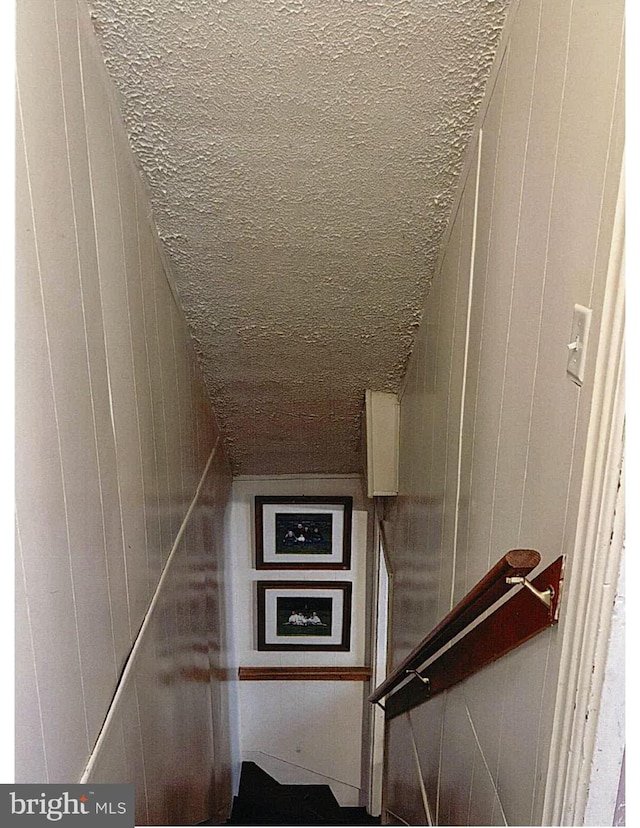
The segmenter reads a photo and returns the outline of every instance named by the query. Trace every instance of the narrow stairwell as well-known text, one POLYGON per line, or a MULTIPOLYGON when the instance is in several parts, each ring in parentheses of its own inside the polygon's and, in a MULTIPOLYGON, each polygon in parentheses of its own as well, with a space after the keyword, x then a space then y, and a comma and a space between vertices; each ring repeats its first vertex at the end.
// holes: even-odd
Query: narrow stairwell
POLYGON ((232 813, 227 825, 257 825, 304 826, 326 825, 343 826, 380 824, 380 819, 372 817, 362 807, 344 807, 340 806, 328 785, 296 785, 279 783, 253 762, 243 762, 238 796, 234 798, 232 813))

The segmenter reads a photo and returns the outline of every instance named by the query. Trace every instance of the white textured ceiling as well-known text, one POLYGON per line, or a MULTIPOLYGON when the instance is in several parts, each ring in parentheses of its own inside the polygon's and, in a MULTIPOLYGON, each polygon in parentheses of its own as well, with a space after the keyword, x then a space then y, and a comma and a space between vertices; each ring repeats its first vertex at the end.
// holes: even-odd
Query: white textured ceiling
POLYGON ((155 219, 202 362, 205 379, 225 433, 235 473, 348 472, 361 470, 359 429, 365 389, 398 390, 450 210, 461 161, 497 45, 507 0, 88 0, 95 28, 120 98, 133 149, 149 183, 155 219))

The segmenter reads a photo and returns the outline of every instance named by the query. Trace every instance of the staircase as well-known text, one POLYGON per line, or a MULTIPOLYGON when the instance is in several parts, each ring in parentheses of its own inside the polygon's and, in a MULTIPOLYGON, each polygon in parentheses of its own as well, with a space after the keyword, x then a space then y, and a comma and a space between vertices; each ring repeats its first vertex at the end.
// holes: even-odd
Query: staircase
POLYGON ((340 807, 328 785, 306 785, 280 784, 253 762, 243 762, 238 795, 234 800, 231 816, 226 825, 255 825, 304 826, 327 825, 339 826, 380 824, 380 819, 369 816, 363 807, 340 807))

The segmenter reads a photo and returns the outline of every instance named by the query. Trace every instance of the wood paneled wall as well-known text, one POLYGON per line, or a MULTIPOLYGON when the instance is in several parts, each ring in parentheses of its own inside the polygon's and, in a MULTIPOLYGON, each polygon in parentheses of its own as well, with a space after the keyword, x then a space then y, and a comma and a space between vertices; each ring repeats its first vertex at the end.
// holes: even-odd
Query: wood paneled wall
POLYGON ((213 763, 229 788, 224 744, 213 757, 215 728, 228 731, 218 684, 208 679, 210 657, 215 668, 225 660, 220 611, 222 524, 231 480, 221 443, 187 526, 183 524, 218 436, 184 319, 169 286, 145 191, 135 166, 84 2, 73 0, 25 0, 17 6, 17 263, 16 322, 17 668, 16 777, 19 782, 78 782, 111 704, 116 684, 182 526, 183 532, 152 624, 148 625, 138 674, 133 674, 113 744, 107 744, 97 781, 128 779, 138 782, 139 823, 199 820, 211 816, 213 763), (192 757, 187 791, 179 789, 187 755, 192 757), (179 711, 189 708, 189 722, 179 711))
MULTIPOLYGON (((387 508, 387 534, 394 568, 393 661, 398 663, 509 548, 536 548, 545 566, 562 553, 567 554, 569 589, 604 292, 623 148, 622 81, 623 3, 523 0, 512 7, 501 54, 472 147, 440 269, 433 282, 401 396, 400 496, 387 508), (574 303, 594 308, 586 378, 581 389, 565 374, 574 303)), ((390 723, 386 806, 403 819, 425 821, 411 739, 415 738, 430 808, 437 825, 540 824, 564 629, 562 622, 440 698, 415 710, 409 719, 390 723)))

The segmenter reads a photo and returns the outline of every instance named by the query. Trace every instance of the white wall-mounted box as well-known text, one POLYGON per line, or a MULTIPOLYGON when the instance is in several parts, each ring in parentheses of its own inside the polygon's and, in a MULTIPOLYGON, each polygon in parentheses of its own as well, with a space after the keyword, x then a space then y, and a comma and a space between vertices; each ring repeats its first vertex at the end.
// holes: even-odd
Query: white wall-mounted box
POLYGON ((365 414, 367 469, 367 493, 369 497, 398 495, 399 428, 400 414, 400 405, 397 393, 365 390, 365 414))

